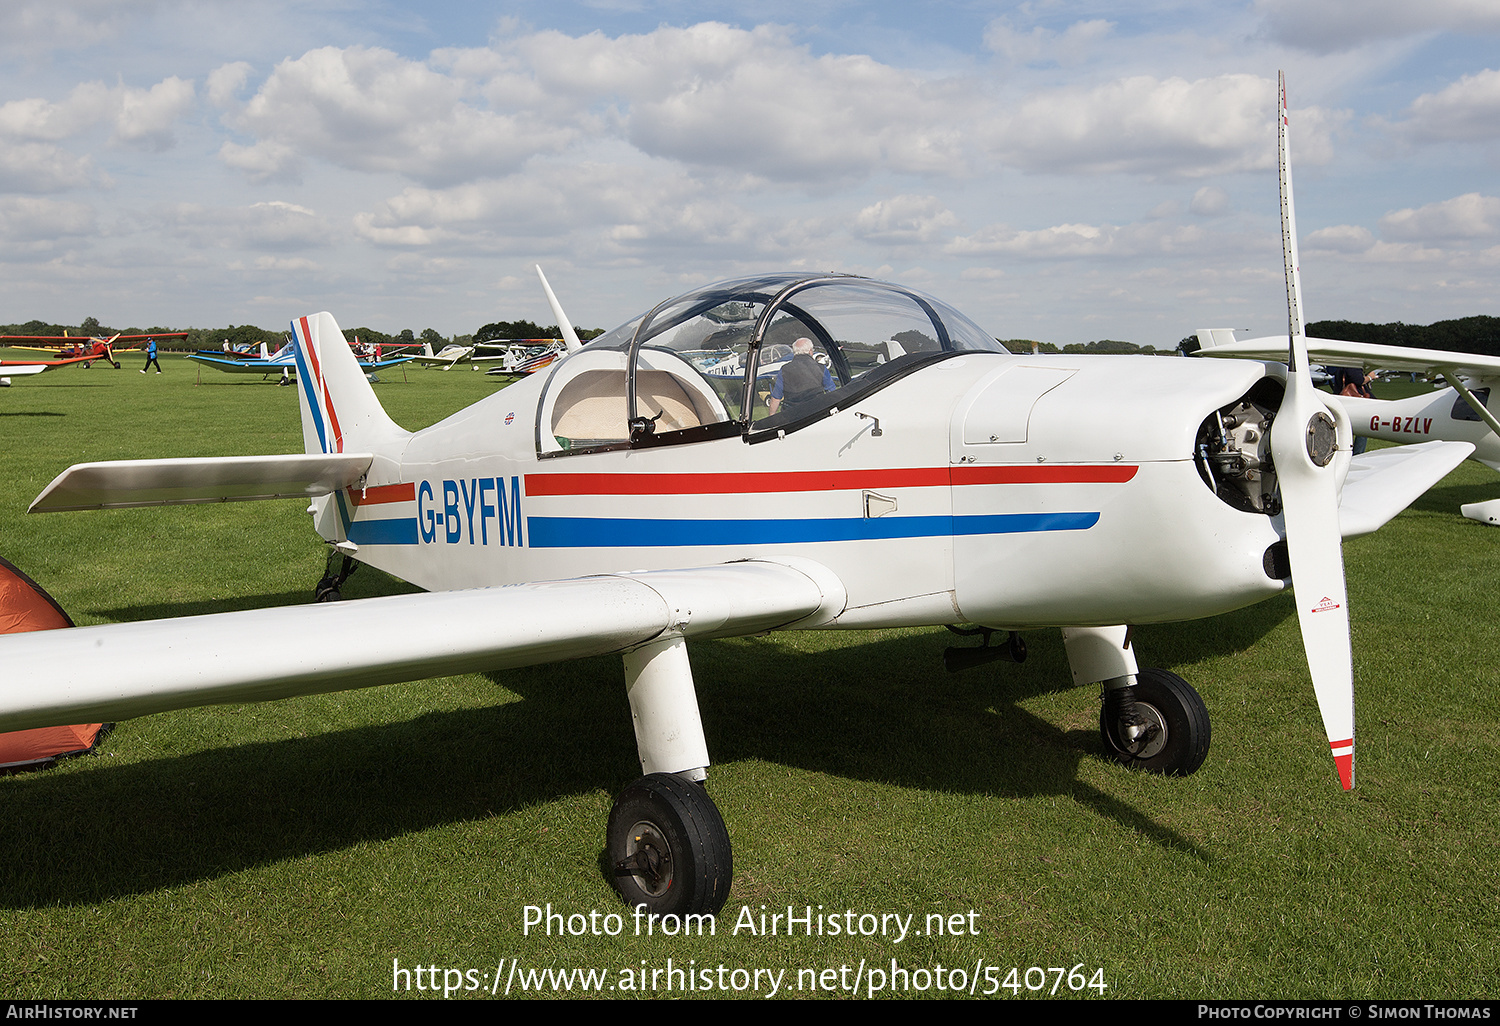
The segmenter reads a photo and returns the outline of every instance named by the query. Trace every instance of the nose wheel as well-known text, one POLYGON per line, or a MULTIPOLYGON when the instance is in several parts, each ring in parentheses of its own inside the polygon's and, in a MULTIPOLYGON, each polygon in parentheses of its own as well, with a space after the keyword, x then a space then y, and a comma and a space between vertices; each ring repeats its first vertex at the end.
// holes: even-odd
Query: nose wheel
POLYGON ((611 883, 631 908, 645 904, 649 912, 665 915, 717 913, 727 899, 732 879, 732 854, 728 833, 718 809, 702 786, 672 774, 654 773, 634 782, 617 797, 608 819, 606 860, 612 874, 611 883))
POLYGON ((1107 692, 1101 713, 1100 728, 1106 751, 1114 761, 1130 767, 1165 775, 1186 776, 1196 771, 1202 764, 1209 749, 1211 730, 1208 712, 1199 694, 1180 677, 1165 670, 1149 668, 1138 671, 1135 686, 1107 692))

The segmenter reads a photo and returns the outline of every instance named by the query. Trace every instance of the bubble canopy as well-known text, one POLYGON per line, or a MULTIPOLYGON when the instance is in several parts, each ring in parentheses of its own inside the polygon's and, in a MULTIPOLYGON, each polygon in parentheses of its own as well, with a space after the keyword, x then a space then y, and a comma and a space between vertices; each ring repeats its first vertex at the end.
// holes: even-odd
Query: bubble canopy
POLYGON ((846 275, 782 273, 720 281, 673 298, 590 342, 585 348, 557 364, 543 400, 538 431, 539 451, 558 453, 693 441, 745 433, 752 439, 798 429, 867 396, 918 368, 962 352, 1006 352, 1005 348, 966 317, 937 299, 895 284, 846 275))

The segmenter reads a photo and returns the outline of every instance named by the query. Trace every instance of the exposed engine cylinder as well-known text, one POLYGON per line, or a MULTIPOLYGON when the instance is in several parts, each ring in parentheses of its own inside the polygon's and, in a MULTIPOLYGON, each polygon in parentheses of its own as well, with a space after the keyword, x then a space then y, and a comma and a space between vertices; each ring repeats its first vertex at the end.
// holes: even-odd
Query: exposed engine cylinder
POLYGON ((1262 378, 1244 397, 1217 410, 1202 422, 1195 443, 1195 461, 1205 482, 1223 502, 1239 510, 1273 516, 1280 512, 1281 503, 1274 465, 1271 458, 1270 429, 1285 393, 1283 384, 1272 378, 1262 378))

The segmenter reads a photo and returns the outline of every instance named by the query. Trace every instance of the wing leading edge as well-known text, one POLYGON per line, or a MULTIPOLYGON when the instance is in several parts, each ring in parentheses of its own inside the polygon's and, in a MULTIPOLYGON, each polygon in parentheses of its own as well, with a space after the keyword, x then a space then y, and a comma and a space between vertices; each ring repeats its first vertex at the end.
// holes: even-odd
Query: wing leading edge
POLYGON ((463 591, 409 595, 0 636, 0 660, 7 669, 0 687, 0 732, 88 720, 111 721, 197 705, 258 701, 623 652, 663 636, 691 638, 742 636, 794 626, 816 626, 837 617, 846 602, 842 586, 830 570, 810 561, 753 560, 700 568, 614 575, 463 591), (371 628, 401 622, 400 632, 371 628))
MULTIPOLYGON (((1358 366, 1367 370, 1380 369, 1423 372, 1453 372, 1470 377, 1489 378, 1500 376, 1500 358, 1487 355, 1312 338, 1307 338, 1309 358, 1318 363, 1335 366, 1358 366)), ((1287 346, 1286 335, 1240 340, 1234 338, 1231 329, 1200 329, 1197 334, 1201 347, 1197 355, 1211 357, 1240 358, 1285 362, 1287 346)))

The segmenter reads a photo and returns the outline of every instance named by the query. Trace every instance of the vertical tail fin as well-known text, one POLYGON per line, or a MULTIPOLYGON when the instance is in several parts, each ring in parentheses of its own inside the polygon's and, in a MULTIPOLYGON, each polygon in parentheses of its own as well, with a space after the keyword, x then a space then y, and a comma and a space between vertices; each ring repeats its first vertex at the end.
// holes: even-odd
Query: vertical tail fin
POLYGON ((294 319, 292 325, 305 450, 310 453, 371 452, 396 458, 410 435, 386 415, 333 317, 325 312, 294 319))

